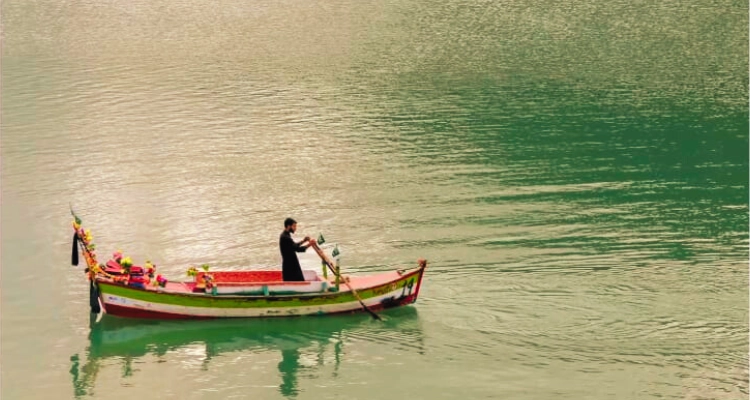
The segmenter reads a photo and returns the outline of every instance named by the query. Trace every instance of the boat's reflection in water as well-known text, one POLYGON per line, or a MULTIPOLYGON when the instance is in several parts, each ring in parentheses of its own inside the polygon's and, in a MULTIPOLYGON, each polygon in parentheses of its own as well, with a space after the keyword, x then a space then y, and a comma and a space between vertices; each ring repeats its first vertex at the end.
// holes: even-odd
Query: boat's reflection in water
POLYGON ((386 344, 407 347, 418 353, 423 353, 422 335, 417 312, 414 307, 403 307, 383 312, 384 321, 376 321, 366 314, 275 319, 239 319, 196 321, 160 321, 136 320, 105 316, 97 322, 92 317, 89 337, 90 345, 82 358, 79 354, 72 355, 70 372, 73 380, 74 395, 78 398, 92 394, 99 371, 111 360, 121 360, 123 378, 133 374, 132 363, 147 355, 162 357, 169 352, 200 346, 206 348, 201 365, 204 370, 210 370, 213 358, 219 355, 234 352, 265 350, 280 350, 281 358, 278 368, 282 380, 278 388, 284 396, 293 397, 298 393, 298 372, 301 368, 310 368, 310 362, 301 365, 300 360, 312 352, 317 353, 318 367, 325 362, 324 352, 332 350, 335 377, 342 361, 344 344, 351 338, 369 340, 386 344))

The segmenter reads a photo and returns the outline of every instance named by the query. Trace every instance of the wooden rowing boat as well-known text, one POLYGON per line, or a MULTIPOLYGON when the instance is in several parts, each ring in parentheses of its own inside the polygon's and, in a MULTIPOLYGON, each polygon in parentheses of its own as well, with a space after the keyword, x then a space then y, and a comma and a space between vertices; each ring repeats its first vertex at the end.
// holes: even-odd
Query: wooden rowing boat
POLYGON ((418 267, 362 276, 343 277, 326 254, 317 245, 313 247, 326 265, 332 268, 332 276, 321 276, 314 271, 305 270, 305 281, 297 282, 282 281, 281 270, 225 271, 201 271, 191 267, 188 271, 192 279, 185 281, 173 281, 154 275, 153 267, 147 262, 143 267, 134 265, 126 258, 117 258, 118 253, 113 254, 113 259, 103 264, 98 261, 90 232, 81 228, 81 219, 74 215, 73 265, 77 265, 79 253, 83 256, 87 267, 85 271, 90 283, 90 304, 92 312, 103 311, 108 314, 125 317, 159 319, 239 318, 244 317, 278 317, 346 313, 366 311, 377 317, 374 311, 413 303, 417 300, 426 264, 426 260, 418 260, 418 267))

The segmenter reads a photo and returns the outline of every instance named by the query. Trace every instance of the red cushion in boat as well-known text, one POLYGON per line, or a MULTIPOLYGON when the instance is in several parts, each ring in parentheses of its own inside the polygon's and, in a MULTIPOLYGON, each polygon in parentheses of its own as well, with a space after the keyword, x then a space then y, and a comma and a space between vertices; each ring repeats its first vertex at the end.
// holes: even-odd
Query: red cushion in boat
POLYGON ((116 262, 112 260, 111 260, 109 261, 108 261, 104 269, 107 273, 115 275, 120 275, 124 273, 124 271, 120 265, 116 262))
MULTIPOLYGON (((209 274, 213 276, 214 282, 218 283, 241 282, 251 283, 252 282, 266 282, 283 281, 282 271, 278 270, 258 270, 254 271, 231 271, 209 272, 209 274)), ((206 273, 202 272, 198 272, 196 279, 197 282, 202 281, 202 276, 206 273)))
POLYGON ((150 280, 146 277, 142 276, 131 276, 128 281, 130 282, 128 283, 148 283, 149 281, 150 280))
POLYGON ((131 266, 130 269, 130 274, 133 275, 142 275, 144 271, 142 267, 140 266, 131 266))

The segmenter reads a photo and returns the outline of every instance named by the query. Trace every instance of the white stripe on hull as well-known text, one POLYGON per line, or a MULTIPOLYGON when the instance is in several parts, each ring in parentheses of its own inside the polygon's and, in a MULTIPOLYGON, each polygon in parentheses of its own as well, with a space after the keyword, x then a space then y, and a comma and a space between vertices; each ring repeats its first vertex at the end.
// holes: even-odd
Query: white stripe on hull
MULTIPOLYGON (((324 293, 328 287, 328 282, 324 281, 315 281, 305 285, 275 285, 271 286, 265 285, 221 285, 216 286, 217 294, 253 294, 257 295, 266 292, 271 295, 275 294, 304 293, 302 294, 313 293, 324 293)), ((209 293, 211 292, 208 288, 205 293, 209 293)))
MULTIPOLYGON (((173 314, 194 317, 260 317, 312 315, 356 311, 362 308, 361 304, 356 300, 344 303, 326 304, 312 306, 290 307, 260 308, 222 308, 194 307, 147 302, 126 297, 103 293, 102 295, 105 306, 109 304, 141 310, 173 314)), ((402 297, 403 291, 401 287, 396 290, 382 295, 362 300, 369 308, 378 305, 383 301, 390 298, 397 299, 402 297)))

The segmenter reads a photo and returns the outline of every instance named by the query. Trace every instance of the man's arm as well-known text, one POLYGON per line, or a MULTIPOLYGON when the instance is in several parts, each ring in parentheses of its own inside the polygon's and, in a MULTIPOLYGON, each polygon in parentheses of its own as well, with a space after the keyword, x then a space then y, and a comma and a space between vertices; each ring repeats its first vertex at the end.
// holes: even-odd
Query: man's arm
POLYGON ((297 243, 295 243, 295 250, 298 252, 305 252, 310 245, 314 242, 314 239, 312 239, 308 236, 306 236, 303 240, 297 243), (310 243, 306 246, 301 245, 306 242, 310 243))

